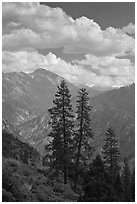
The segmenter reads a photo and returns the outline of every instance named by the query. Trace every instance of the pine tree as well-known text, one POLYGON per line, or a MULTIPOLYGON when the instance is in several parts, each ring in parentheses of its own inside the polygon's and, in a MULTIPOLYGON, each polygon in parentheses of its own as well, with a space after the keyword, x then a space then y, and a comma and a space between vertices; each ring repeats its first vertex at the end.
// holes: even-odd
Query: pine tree
POLYGON ((90 167, 90 168, 86 174, 84 179, 83 186, 84 195, 81 197, 80 201, 91 202, 100 202, 115 201, 116 195, 115 197, 115 193, 112 187, 106 181, 105 175, 106 175, 104 164, 100 156, 101 155, 97 155, 95 159, 93 161, 90 167))
POLYGON ((66 83, 63 79, 59 87, 58 85, 58 90, 56 94, 55 95, 55 100, 52 102, 56 105, 53 108, 49 109, 50 116, 52 121, 52 130, 48 136, 52 137, 52 141, 50 145, 49 144, 51 151, 52 149, 52 161, 53 163, 52 168, 58 173, 63 172, 64 176, 64 184, 68 183, 67 182, 67 174, 68 166, 70 162, 71 158, 72 150, 73 126, 74 128, 72 109, 71 100, 71 96, 67 87, 66 83))
POLYGON ((125 158, 124 163, 124 165, 122 173, 123 186, 123 190, 124 196, 123 194, 124 200, 125 202, 129 202, 132 201, 131 198, 132 197, 131 194, 131 172, 129 167, 127 158, 125 158))
POLYGON ((113 184, 113 187, 117 195, 119 203, 121 200, 122 202, 123 188, 123 187, 121 179, 119 172, 113 184))
POLYGON ((106 134, 105 143, 103 147, 102 154, 103 152, 104 161, 106 169, 110 174, 111 180, 111 182, 113 182, 114 178, 115 177, 118 170, 119 164, 119 157, 120 153, 119 151, 118 140, 117 140, 113 129, 112 128, 108 128, 106 134))
POLYGON ((75 133, 76 149, 76 160, 75 171, 74 188, 75 191, 76 187, 78 177, 79 165, 81 159, 85 160, 89 160, 92 155, 93 151, 93 148, 92 148, 90 143, 93 138, 93 133, 91 128, 90 127, 90 115, 91 107, 89 104, 89 99, 88 94, 85 88, 81 88, 78 93, 77 108, 76 115, 77 113, 77 119, 76 117, 77 125, 77 129, 75 133))
POLYGON ((135 202, 135 168, 134 168, 132 173, 131 184, 131 191, 132 197, 132 201, 135 202))

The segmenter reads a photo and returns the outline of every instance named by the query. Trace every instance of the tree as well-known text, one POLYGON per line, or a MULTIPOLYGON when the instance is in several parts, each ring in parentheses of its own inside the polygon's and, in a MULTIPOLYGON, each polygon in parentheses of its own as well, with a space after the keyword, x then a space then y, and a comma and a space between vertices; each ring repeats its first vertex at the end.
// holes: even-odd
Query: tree
POLYGON ((123 187, 121 179, 119 172, 113 184, 113 187, 117 195, 119 203, 121 200, 122 202, 123 188, 123 187))
POLYGON ((124 163, 122 174, 123 186, 124 200, 125 202, 129 202, 132 201, 131 198, 131 172, 128 164, 128 160, 129 159, 125 158, 124 163))
POLYGON ((52 160, 53 164, 52 166, 55 171, 59 173, 59 172, 63 172, 64 176, 64 184, 68 183, 67 182, 67 171, 69 163, 71 159, 73 138, 73 129, 74 125, 73 118, 71 100, 71 96, 67 87, 66 83, 63 79, 59 87, 58 85, 58 90, 56 94, 55 95, 55 100, 52 102, 56 105, 53 108, 49 109, 49 111, 52 122, 51 121, 52 130, 49 135, 52 139, 50 147, 51 147, 52 153, 52 160))
POLYGON ((87 160, 89 160, 92 154, 93 150, 90 143, 91 143, 91 139, 93 139, 93 135, 92 130, 90 127, 90 115, 91 107, 89 104, 89 98, 85 88, 81 88, 78 93, 77 108, 76 115, 77 113, 77 119, 76 117, 77 125, 76 123, 77 128, 75 132, 76 150, 77 150, 76 157, 75 174, 74 185, 74 189, 75 191, 76 187, 78 176, 79 167, 80 159, 87 160))
POLYGON ((106 182, 105 175, 106 174, 104 164, 100 156, 101 155, 97 155, 95 159, 93 161, 90 167, 90 168, 86 174, 83 184, 83 189, 84 193, 80 200, 78 201, 91 202, 102 202, 115 201, 115 193, 112 187, 106 182))
POLYGON ((135 202, 135 167, 132 172, 131 185, 131 191, 132 197, 132 201, 135 202))
POLYGON ((112 128, 108 128, 106 134, 105 143, 103 147, 102 154, 103 152, 104 161, 106 169, 109 173, 111 178, 111 183, 113 183, 114 178, 116 175, 118 170, 119 164, 119 157, 120 153, 119 151, 118 140, 117 140, 113 129, 112 128))

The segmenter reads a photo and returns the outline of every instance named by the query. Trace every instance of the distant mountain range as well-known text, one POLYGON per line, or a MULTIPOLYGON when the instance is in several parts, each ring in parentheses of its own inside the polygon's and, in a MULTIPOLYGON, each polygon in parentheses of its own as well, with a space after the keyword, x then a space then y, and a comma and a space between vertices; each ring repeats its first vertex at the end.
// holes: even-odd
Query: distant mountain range
POLYGON ((92 105, 93 109, 91 113, 91 122, 93 129, 95 133, 95 143, 97 146, 101 146, 103 142, 105 136, 105 132, 107 128, 111 127, 115 129, 115 133, 116 135, 119 139, 120 145, 121 157, 134 157, 135 151, 135 84, 131 84, 133 85, 126 87, 119 88, 119 89, 106 92, 95 97, 90 99, 90 104, 92 105))
MULTIPOLYGON (((57 87, 62 79, 61 77, 46 70, 42 69, 35 70, 35 72, 28 74, 22 72, 18 73, 15 72, 11 73, 3 73, 2 77, 2 108, 3 118, 7 119, 8 123, 18 131, 20 140, 27 142, 38 149, 39 152, 44 153, 44 146, 47 142, 49 133, 51 129, 49 122, 50 118, 47 109, 53 106, 52 102, 55 94, 57 90, 57 87)), ((120 145, 121 155, 123 157, 127 156, 134 159, 135 139, 135 94, 135 86, 133 83, 131 86, 125 87, 118 89, 105 92, 100 90, 95 87, 91 88, 87 87, 86 88, 89 93, 90 99, 90 103, 93 108, 91 112, 91 126, 94 132, 94 144, 99 152, 103 143, 106 129, 111 126, 115 128, 116 135, 117 135, 120 141, 120 145)), ((73 103, 74 103, 79 87, 67 82, 68 86, 73 98, 73 103)))
MULTIPOLYGON (((16 126, 36 117, 38 115, 42 113, 48 109, 46 108, 52 107, 52 102, 58 86, 63 78, 59 76, 44 69, 38 69, 32 73, 28 74, 22 72, 4 73, 2 75, 2 105, 3 117, 4 117, 8 118, 9 122, 10 122, 16 126)), ((68 82, 67 83, 69 88, 72 95, 72 96, 76 96, 79 87, 76 86, 68 82)), ((91 96, 99 94, 101 91, 93 89, 91 89, 87 87, 89 90, 91 96)))

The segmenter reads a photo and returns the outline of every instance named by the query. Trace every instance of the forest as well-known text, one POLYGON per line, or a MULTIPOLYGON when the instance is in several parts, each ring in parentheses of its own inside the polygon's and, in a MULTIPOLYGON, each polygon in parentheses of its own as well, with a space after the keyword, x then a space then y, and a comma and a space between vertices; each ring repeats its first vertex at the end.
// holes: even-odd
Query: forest
POLYGON ((76 101, 75 112, 72 103, 72 98, 66 83, 63 79, 57 88, 57 92, 53 101, 54 106, 49 109, 51 130, 49 134, 50 141, 45 147, 45 154, 42 158, 35 148, 27 144, 20 141, 11 134, 3 130, 2 140, 3 166, 2 186, 3 188, 3 202, 7 202, 11 201, 20 202, 34 201, 47 202, 53 201, 58 202, 68 201, 83 202, 135 202, 135 168, 131 168, 127 157, 121 162, 120 151, 119 136, 115 134, 115 130, 112 126, 106 129, 106 134, 104 137, 104 144, 99 152, 94 145, 94 140, 95 134, 92 129, 92 122, 90 118, 90 112, 92 112, 92 108, 89 104, 89 98, 87 90, 84 88, 79 89, 76 101))

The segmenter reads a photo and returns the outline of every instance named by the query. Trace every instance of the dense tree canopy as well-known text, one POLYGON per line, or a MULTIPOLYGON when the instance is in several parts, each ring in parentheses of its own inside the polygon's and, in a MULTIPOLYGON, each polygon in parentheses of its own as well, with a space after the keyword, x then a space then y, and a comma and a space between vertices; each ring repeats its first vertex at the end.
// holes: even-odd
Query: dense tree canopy
POLYGON ((106 180, 106 174, 104 164, 100 156, 101 155, 97 155, 95 159, 93 161, 91 165, 90 169, 87 173, 84 180, 83 187, 84 194, 81 198, 80 201, 91 202, 101 202, 115 201, 115 197, 116 197, 114 190, 113 190, 112 186, 109 185, 106 180))

